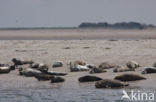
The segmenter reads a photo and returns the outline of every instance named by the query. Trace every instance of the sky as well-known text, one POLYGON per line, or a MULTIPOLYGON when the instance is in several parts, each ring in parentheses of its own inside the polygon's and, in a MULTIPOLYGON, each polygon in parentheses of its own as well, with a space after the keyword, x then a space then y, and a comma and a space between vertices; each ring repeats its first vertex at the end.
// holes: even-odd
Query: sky
POLYGON ((17 27, 77 27, 80 23, 85 22, 107 22, 111 23, 120 22, 127 21, 125 22, 134 21, 148 24, 152 24, 156 25, 156 0, 0 0, 0 28, 17 27))

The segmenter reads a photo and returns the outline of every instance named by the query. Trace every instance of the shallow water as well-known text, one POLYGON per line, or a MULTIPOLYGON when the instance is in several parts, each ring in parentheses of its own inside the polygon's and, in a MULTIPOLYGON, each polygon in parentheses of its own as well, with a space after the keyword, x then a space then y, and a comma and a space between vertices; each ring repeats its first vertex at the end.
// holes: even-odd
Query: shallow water
POLYGON ((1 90, 0 93, 0 102, 110 102, 114 101, 116 102, 120 102, 120 96, 122 95, 121 90, 114 90, 108 89, 110 90, 91 89, 78 89, 80 90, 74 89, 37 89, 39 90, 30 89, 24 90, 26 89, 21 89, 19 90, 1 90))
MULTIPOLYGON (((126 99, 122 100, 121 101, 122 94, 123 96, 122 90, 127 90, 125 91, 129 94, 130 93, 132 89, 128 88, 130 89, 120 88, 122 89, 100 89, 90 88, 86 87, 88 88, 72 89, 65 89, 61 88, 51 89, 24 89, 8 90, 6 89, 0 90, 0 102, 133 102, 126 99)), ((144 89, 142 89, 139 91, 146 92, 148 91, 144 89)), ((149 102, 147 101, 143 101, 144 100, 140 101, 134 101, 137 102, 149 102)), ((140 89, 135 89, 135 92, 138 92, 136 91, 140 89)), ((151 93, 152 91, 155 92, 153 90, 149 90, 151 93)), ((156 102, 154 101, 149 101, 151 102, 156 102)))

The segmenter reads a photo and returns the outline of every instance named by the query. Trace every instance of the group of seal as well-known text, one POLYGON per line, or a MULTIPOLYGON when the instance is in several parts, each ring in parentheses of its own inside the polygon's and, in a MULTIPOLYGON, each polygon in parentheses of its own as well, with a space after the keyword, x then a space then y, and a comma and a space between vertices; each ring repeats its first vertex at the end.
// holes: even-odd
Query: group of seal
POLYGON ((86 64, 85 62, 81 61, 73 61, 75 62, 71 62, 70 61, 69 66, 71 72, 85 71, 89 71, 90 74, 99 73, 108 72, 106 71, 113 68, 113 72, 122 72, 131 71, 135 71, 135 69, 140 67, 140 66, 137 62, 133 61, 131 61, 127 62, 126 67, 118 65, 108 62, 102 62, 98 67, 92 64, 86 64))
POLYGON ((123 74, 118 76, 117 76, 113 79, 103 79, 99 77, 93 76, 89 76, 89 75, 81 77, 78 79, 80 83, 81 82, 89 82, 98 81, 95 83, 95 87, 98 88, 117 88, 129 86, 130 85, 124 82, 131 81, 143 80, 147 79, 142 76, 135 74, 123 74))
MULTIPOLYGON (((51 84, 52 83, 64 82, 66 80, 62 77, 59 76, 64 76, 68 74, 66 73, 60 72, 48 71, 49 68, 48 65, 41 63, 36 63, 33 61, 29 61, 23 60, 16 58, 14 58, 12 59, 13 65, 1 64, 0 65, 0 74, 6 74, 13 70, 18 69, 19 71, 19 75, 27 77, 33 77, 37 79, 39 81, 44 81, 51 80, 51 84)), ((61 63, 59 62, 59 63, 55 63, 55 67, 62 67, 63 65, 61 64, 61 66, 57 65, 61 63)))
MULTIPOLYGON (((87 75, 79 78, 78 81, 81 82, 87 82, 98 81, 95 83, 95 87, 98 88, 115 88, 128 86, 130 85, 124 82, 132 81, 145 80, 146 80, 146 78, 142 76, 137 74, 128 73, 126 74, 122 74, 115 77, 114 77, 113 81, 112 79, 103 79, 99 77, 87 75)), ((107 72, 106 70, 113 68, 113 72, 122 72, 131 71, 135 71, 137 68, 142 67, 141 65, 134 61, 130 61, 126 63, 126 67, 122 66, 120 66, 106 62, 101 63, 98 67, 94 66, 95 67, 87 68, 90 70, 90 74, 97 73, 107 72)), ((154 67, 145 67, 143 71, 142 70, 142 74, 156 73, 156 63, 152 66, 154 67)), ((84 65, 82 66, 84 66, 88 65, 86 64, 84 65)), ((80 69, 79 71, 81 71, 80 69)))
MULTIPOLYGON (((63 82, 66 80, 62 77, 59 76, 63 76, 67 75, 67 73, 59 72, 49 71, 49 66, 46 64, 40 63, 36 63, 33 61, 27 61, 15 58, 13 58, 12 61, 14 63, 13 65, 1 64, 0 65, 0 74, 4 74, 9 73, 9 72, 18 68, 19 70, 19 75, 27 77, 33 77, 37 79, 39 81, 46 81, 50 80, 52 84, 53 83, 63 82)), ((119 72, 134 71, 138 68, 142 66, 138 64, 138 63, 134 61, 130 61, 126 63, 126 67, 114 64, 107 62, 102 62, 98 67, 92 64, 86 64, 85 62, 81 61, 75 61, 69 63, 69 68, 71 72, 85 71, 89 71, 90 74, 107 72, 107 70, 112 69, 113 69, 113 72, 119 72)), ((92 76, 88 75, 80 77, 78 80, 80 82, 89 82, 96 81, 95 86, 97 88, 112 88, 125 87, 130 85, 124 82, 130 81, 145 80, 146 78, 140 75, 134 74, 122 74, 115 77, 113 78, 115 79, 104 79, 96 76, 92 76)), ((142 74, 156 73, 156 63, 152 66, 154 67, 145 67, 143 71, 142 70, 142 74)), ((57 62, 55 62, 52 66, 53 68, 62 67, 63 67, 63 63, 59 61, 57 62)))

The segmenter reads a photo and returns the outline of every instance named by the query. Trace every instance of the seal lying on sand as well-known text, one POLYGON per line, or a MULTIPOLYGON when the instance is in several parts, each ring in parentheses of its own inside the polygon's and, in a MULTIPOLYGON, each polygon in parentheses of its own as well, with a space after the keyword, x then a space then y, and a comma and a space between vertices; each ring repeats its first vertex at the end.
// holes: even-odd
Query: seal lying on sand
POLYGON ((145 68, 142 72, 142 74, 145 74, 156 73, 156 68, 152 67, 148 67, 150 68, 145 68))
POLYGON ((63 63, 59 61, 57 62, 55 62, 52 66, 52 68, 63 67, 63 63))
POLYGON ((89 71, 89 68, 87 66, 83 66, 78 64, 76 64, 72 62, 70 62, 69 67, 70 65, 70 70, 71 72, 84 71, 89 71))
POLYGON ((105 79, 103 80, 98 81, 95 83, 95 87, 98 88, 117 88, 127 86, 129 86, 129 84, 126 84, 116 80, 105 79))
POLYGON ((40 63, 38 68, 36 69, 42 71, 43 72, 47 72, 48 70, 49 69, 47 64, 40 63))
POLYGON ((129 61, 128 63, 127 61, 127 67, 131 69, 135 69, 139 67, 141 67, 137 62, 133 61, 129 61))
POLYGON ((52 75, 63 76, 67 75, 67 73, 60 72, 48 71, 44 71, 46 72, 42 72, 49 75, 52 75))
POLYGON ((6 74, 10 72, 11 70, 11 68, 9 67, 0 67, 0 74, 6 74))
POLYGON ((106 70, 99 68, 95 68, 97 67, 90 69, 90 73, 89 71, 90 74, 99 73, 108 72, 106 70))
POLYGON ((78 82, 89 82, 102 80, 103 79, 95 76, 91 76, 87 75, 87 76, 80 77, 78 80, 80 81, 78 82))
POLYGON ((41 73, 38 74, 38 73, 33 76, 37 79, 39 80, 37 81, 45 81, 50 80, 55 77, 53 75, 49 75, 41 73))
POLYGON ((13 57, 12 61, 14 64, 15 65, 21 65, 28 64, 32 64, 34 62, 32 61, 25 61, 20 59, 14 58, 13 57))
POLYGON ((32 77, 38 74, 42 74, 42 72, 38 70, 30 68, 21 68, 23 67, 19 68, 19 74, 22 75, 26 76, 27 77, 32 77))
POLYGON ((112 64, 108 62, 104 62, 100 64, 99 67, 101 69, 108 69, 113 68, 117 65, 113 64, 112 64))
POLYGON ((44 72, 48 71, 49 67, 48 69, 48 65, 41 63, 32 63, 32 65, 31 63, 29 67, 35 69, 39 70, 40 71, 44 72))
POLYGON ((122 81, 133 81, 147 79, 139 75, 133 74, 121 74, 123 75, 116 76, 114 79, 122 81))
POLYGON ((125 68, 122 66, 118 66, 117 68, 116 66, 114 70, 113 68, 113 72, 122 72, 131 71, 135 71, 135 69, 125 68))
POLYGON ((64 82, 66 80, 64 78, 60 77, 55 77, 51 79, 51 83, 57 83, 64 82))

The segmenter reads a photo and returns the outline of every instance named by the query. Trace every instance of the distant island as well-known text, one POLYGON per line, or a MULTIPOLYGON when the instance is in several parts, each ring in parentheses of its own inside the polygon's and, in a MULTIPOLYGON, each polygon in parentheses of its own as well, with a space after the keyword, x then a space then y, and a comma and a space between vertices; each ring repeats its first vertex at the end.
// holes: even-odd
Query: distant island
POLYGON ((120 29, 142 29, 151 28, 155 28, 156 26, 155 26, 151 24, 144 24, 136 22, 120 22, 112 24, 105 22, 93 23, 87 22, 83 22, 85 23, 82 23, 77 27, 82 28, 105 28, 120 29))
POLYGON ((135 22, 120 22, 112 24, 105 22, 94 23, 90 22, 83 22, 85 23, 81 23, 79 26, 75 27, 8 27, 0 28, 0 30, 28 30, 43 29, 77 29, 81 28, 79 29, 83 28, 81 29, 86 28, 102 28, 106 29, 104 28, 113 29, 141 29, 139 30, 150 28, 156 28, 156 26, 151 24, 146 24, 135 22))

